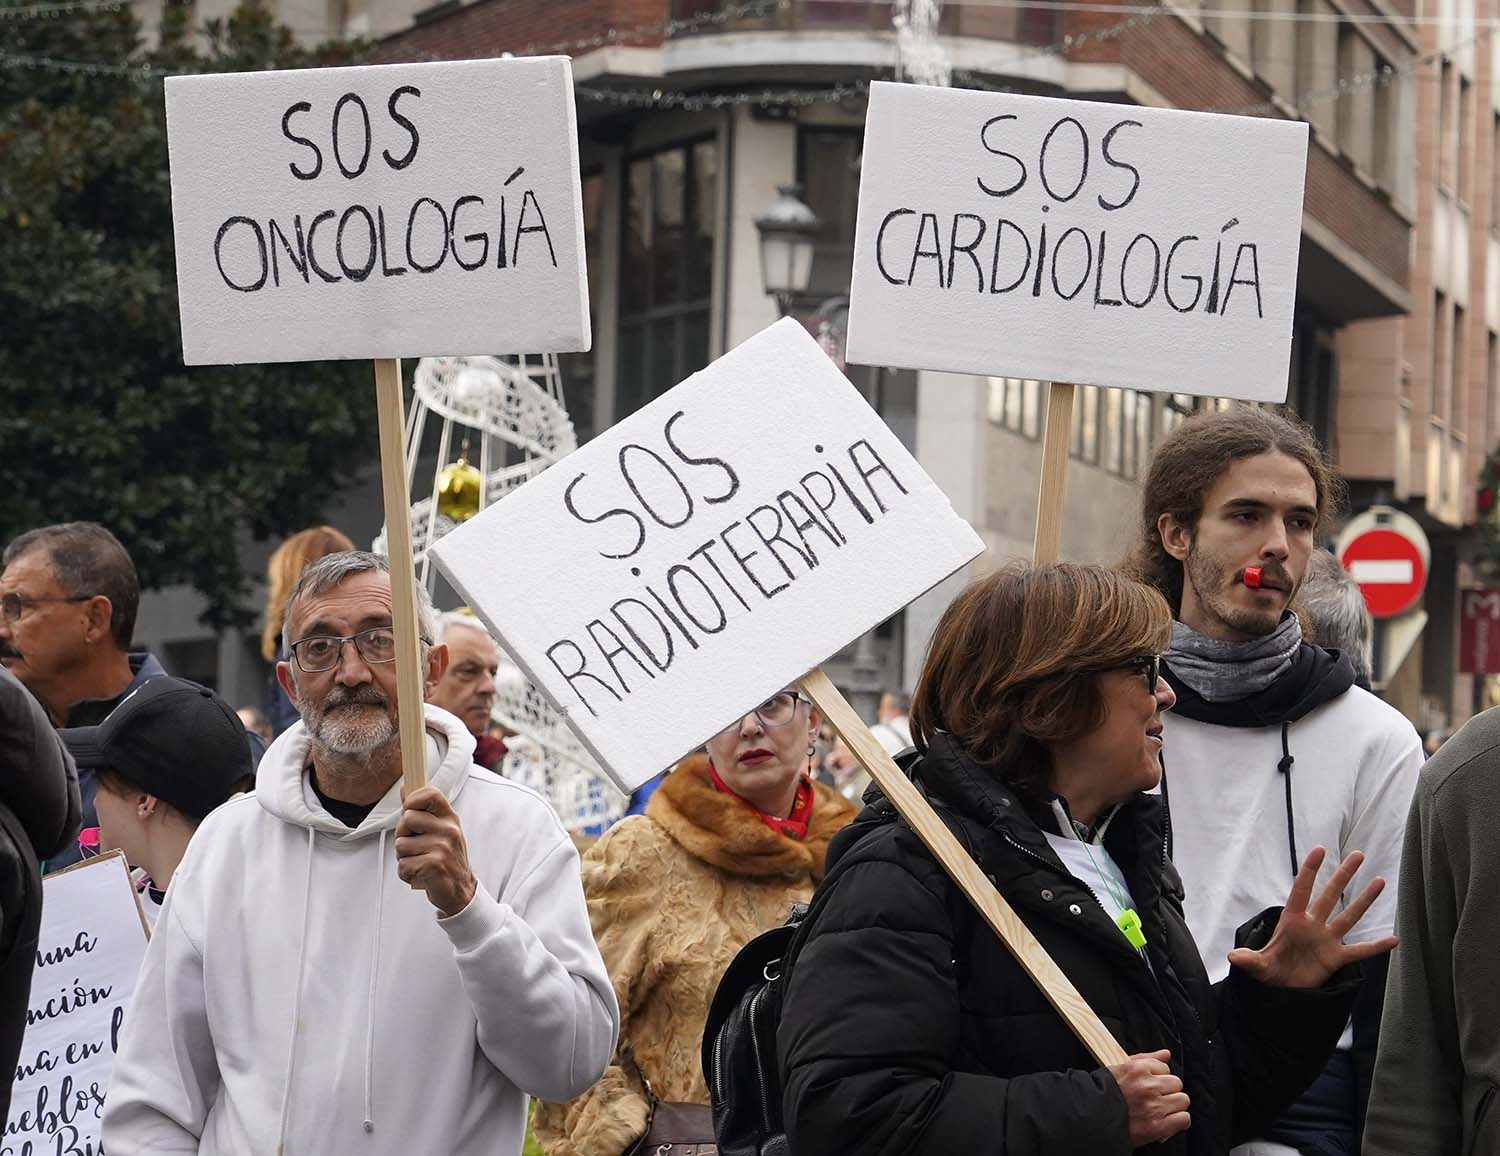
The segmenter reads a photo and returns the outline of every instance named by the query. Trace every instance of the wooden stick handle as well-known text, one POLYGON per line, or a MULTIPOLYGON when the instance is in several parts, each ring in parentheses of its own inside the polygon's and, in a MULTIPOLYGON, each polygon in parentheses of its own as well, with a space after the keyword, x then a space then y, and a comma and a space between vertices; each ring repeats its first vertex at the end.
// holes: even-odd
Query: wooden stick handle
POLYGON ((906 777, 820 667, 801 679, 801 686, 945 870, 1102 1067, 1122 1063, 1128 1058, 1123 1048, 926 801, 919 790, 906 777))
POLYGON ((1040 563, 1056 561, 1059 554, 1073 409, 1076 391, 1072 384, 1054 382, 1050 384, 1043 439, 1042 466, 1034 542, 1033 561, 1040 563))
POLYGON ((397 699, 403 774, 408 793, 425 785, 426 748, 423 687, 418 640, 416 597, 410 529, 410 505, 403 444, 404 423, 401 372, 398 359, 375 359, 374 364, 376 386, 382 481, 396 648, 397 699))

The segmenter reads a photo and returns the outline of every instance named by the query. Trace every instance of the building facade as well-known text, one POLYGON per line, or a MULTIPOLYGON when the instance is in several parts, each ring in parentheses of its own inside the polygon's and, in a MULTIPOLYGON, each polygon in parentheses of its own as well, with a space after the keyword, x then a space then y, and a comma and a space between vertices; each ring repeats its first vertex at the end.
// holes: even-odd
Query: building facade
POLYGON ((1349 399, 1340 420, 1341 463, 1357 502, 1388 502, 1421 521, 1432 547, 1432 564, 1423 606, 1428 622, 1392 677, 1389 697, 1424 727, 1454 726, 1476 710, 1496 703, 1494 689, 1457 672, 1459 590, 1470 585, 1495 583, 1482 524, 1492 529, 1494 508, 1477 509, 1478 481, 1500 431, 1500 167, 1500 76, 1490 24, 1497 14, 1493 0, 1446 0, 1419 30, 1422 67, 1415 88, 1418 130, 1414 170, 1417 216, 1411 272, 1411 310, 1404 318, 1359 324, 1340 335, 1340 353, 1349 370, 1345 386, 1349 399))
MULTIPOLYGON (((415 61, 562 51, 574 59, 594 350, 565 359, 565 393, 582 438, 609 425, 776 319, 779 307, 763 285, 756 223, 785 185, 795 184, 820 221, 810 291, 791 308, 816 330, 819 318, 836 318, 849 287, 867 82, 896 75, 904 64, 893 20, 907 5, 850 0, 441 0, 364 29, 384 33, 379 59, 415 61)), ((1427 477, 1452 478, 1444 513, 1454 532, 1473 514, 1462 506, 1482 452, 1466 416, 1455 441, 1450 400, 1435 452, 1416 362, 1404 351, 1433 301, 1434 244, 1412 228, 1438 198, 1427 136, 1416 129, 1432 102, 1426 26, 1414 20, 1414 0, 1205 0, 1201 3, 1073 6, 1083 12, 979 0, 943 4, 936 33, 955 85, 1307 120, 1311 130, 1288 400, 1362 483, 1356 495, 1428 501, 1427 477)), ((1029 553, 1039 477, 1044 382, 849 366, 848 372, 991 547, 984 564, 1029 553)), ((1069 558, 1118 562, 1136 534, 1138 485, 1156 441, 1202 402, 1189 396, 1084 388, 1075 407, 1063 551, 1069 558)), ((879 688, 912 685, 933 621, 963 576, 957 577, 831 663, 840 684, 868 711, 879 688)), ((1489 133, 1492 73, 1487 59, 1469 63, 1467 140, 1489 133)), ((1470 364, 1492 353, 1491 324, 1463 323, 1470 364)), ((1462 225, 1471 267, 1489 247, 1487 201, 1483 224, 1462 225)), ((1470 369, 1459 406, 1484 409, 1470 369)), ((1451 314, 1459 295, 1445 289, 1444 308, 1451 314)), ((1442 258, 1456 268, 1451 237, 1442 258)))

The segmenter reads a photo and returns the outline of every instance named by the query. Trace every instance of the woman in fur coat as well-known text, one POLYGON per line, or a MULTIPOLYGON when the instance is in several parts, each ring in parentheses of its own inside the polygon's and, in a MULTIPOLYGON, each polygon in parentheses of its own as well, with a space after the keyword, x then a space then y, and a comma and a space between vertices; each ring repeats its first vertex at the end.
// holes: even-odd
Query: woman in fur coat
POLYGON ((590 848, 583 860, 583 880, 595 935, 622 1008, 620 1042, 614 1061, 594 1088, 567 1104, 539 1104, 533 1128, 548 1156, 621 1156, 647 1131, 649 1106, 646 1084, 660 1101, 709 1103, 698 1053, 709 1003, 722 973, 742 946, 757 934, 784 921, 793 903, 806 902, 823 873, 828 840, 856 813, 852 804, 809 777, 809 762, 820 719, 817 710, 793 689, 786 689, 737 721, 676 767, 650 799, 644 814, 624 819, 590 848))

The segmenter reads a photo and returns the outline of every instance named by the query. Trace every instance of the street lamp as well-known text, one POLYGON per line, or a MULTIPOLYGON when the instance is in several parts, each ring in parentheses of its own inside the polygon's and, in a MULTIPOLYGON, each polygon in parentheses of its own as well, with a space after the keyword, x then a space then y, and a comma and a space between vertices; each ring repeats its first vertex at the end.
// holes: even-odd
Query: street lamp
POLYGON ((814 237, 821 223, 811 208, 799 199, 800 185, 784 185, 778 187, 778 197, 755 223, 759 234, 764 292, 775 297, 782 317, 788 315, 795 300, 805 294, 810 283, 814 248, 814 237))

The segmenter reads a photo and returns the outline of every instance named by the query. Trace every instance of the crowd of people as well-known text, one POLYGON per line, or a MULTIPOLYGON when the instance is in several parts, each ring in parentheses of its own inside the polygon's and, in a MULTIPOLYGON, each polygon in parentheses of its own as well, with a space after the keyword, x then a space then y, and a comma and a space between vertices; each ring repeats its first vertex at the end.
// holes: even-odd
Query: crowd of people
POLYGON ((680 761, 623 819, 582 849, 539 796, 503 775, 509 735, 494 722, 499 649, 475 617, 420 604, 427 785, 406 790, 398 735, 390 565, 326 526, 293 536, 271 557, 264 639, 272 693, 240 711, 132 646, 139 592, 130 556, 106 528, 84 522, 37 528, 7 544, 0 565, 0 1065, 15 1065, 36 945, 43 873, 117 847, 135 870, 154 931, 120 1037, 102 1117, 109 1153, 520 1153, 529 1120, 547 1156, 617 1156, 714 1141, 702 1037, 717 984, 743 946, 799 909, 795 948, 783 959, 775 1053, 785 1150, 798 1156, 1162 1151, 1207 1156, 1500 1155, 1500 1013, 1490 995, 1487 902, 1499 888, 1484 783, 1500 758, 1500 720, 1480 714, 1428 761, 1415 727, 1370 691, 1370 627, 1358 590, 1325 549, 1342 488, 1306 427, 1262 408, 1234 408, 1188 419, 1159 445, 1147 473, 1136 542, 1121 565, 999 563, 948 605, 911 694, 885 693, 872 730, 1129 1055, 1100 1066, 796 684, 784 687, 680 761))

